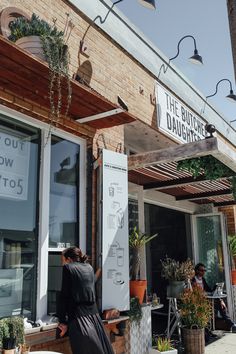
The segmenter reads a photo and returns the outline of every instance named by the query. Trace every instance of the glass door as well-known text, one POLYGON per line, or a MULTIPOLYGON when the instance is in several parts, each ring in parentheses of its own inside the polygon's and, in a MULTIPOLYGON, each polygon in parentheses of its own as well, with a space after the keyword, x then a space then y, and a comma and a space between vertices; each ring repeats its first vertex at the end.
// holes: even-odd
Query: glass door
POLYGON ((227 244, 225 218, 221 212, 217 214, 206 214, 193 216, 194 253, 195 263, 202 262, 205 266, 207 271, 205 277, 209 285, 213 288, 217 282, 224 282, 227 295, 228 309, 231 316, 232 314, 232 303, 230 275, 228 246, 227 244))

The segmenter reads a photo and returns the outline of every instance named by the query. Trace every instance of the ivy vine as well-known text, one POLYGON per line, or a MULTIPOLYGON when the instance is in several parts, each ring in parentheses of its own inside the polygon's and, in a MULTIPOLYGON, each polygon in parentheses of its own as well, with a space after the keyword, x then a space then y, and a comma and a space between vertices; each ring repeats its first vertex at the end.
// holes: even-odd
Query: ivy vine
POLYGON ((234 199, 236 201, 236 176, 234 172, 228 167, 212 156, 203 156, 201 157, 183 160, 178 162, 177 167, 177 171, 186 170, 191 173, 194 178, 196 178, 201 175, 204 175, 207 180, 214 180, 227 177, 231 183, 231 187, 234 199))
POLYGON ((140 322, 142 318, 142 311, 141 306, 137 297, 131 297, 130 300, 130 310, 126 312, 129 317, 131 322, 133 322, 140 323, 140 322))

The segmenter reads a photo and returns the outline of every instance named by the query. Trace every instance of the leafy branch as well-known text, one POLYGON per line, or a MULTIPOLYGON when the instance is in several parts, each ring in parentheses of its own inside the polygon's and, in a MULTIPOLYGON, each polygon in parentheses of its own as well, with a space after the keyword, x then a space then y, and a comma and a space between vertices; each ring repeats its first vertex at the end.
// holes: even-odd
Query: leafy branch
POLYGON ((203 156, 201 157, 183 160, 178 162, 177 167, 178 171, 186 170, 191 173, 194 178, 198 177, 203 174, 207 180, 214 180, 222 178, 228 178, 231 183, 231 187, 234 199, 236 201, 236 176, 234 172, 230 168, 226 166, 221 162, 212 156, 203 156))

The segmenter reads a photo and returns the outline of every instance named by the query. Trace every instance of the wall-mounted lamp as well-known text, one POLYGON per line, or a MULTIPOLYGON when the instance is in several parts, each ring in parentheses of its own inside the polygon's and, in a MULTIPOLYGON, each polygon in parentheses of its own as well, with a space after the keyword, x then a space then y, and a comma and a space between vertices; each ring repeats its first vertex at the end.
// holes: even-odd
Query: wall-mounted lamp
POLYGON ((218 91, 218 85, 223 81, 228 81, 230 85, 230 91, 229 95, 226 96, 226 98, 230 100, 232 102, 236 102, 236 96, 233 91, 232 86, 232 84, 230 80, 228 79, 221 79, 221 80, 217 82, 216 87, 216 89, 214 93, 210 95, 206 96, 206 100, 207 99, 216 95, 218 91))
POLYGON ((177 58, 179 54, 180 50, 179 52, 180 43, 186 38, 192 38, 194 42, 194 55, 189 58, 190 61, 195 64, 203 64, 202 58, 198 53, 197 47, 196 46, 196 42, 195 38, 191 35, 187 35, 183 37, 179 40, 179 41, 177 45, 177 54, 173 57, 168 60, 171 61, 177 58))
POLYGON ((205 126, 205 130, 211 135, 206 137, 206 138, 210 138, 213 137, 213 134, 216 130, 215 126, 211 124, 206 124, 205 126))
MULTIPOLYGON (((155 5, 155 0, 138 0, 139 3, 143 6, 150 9, 155 10, 156 6, 155 5)), ((123 1, 125 0, 119 0, 115 2, 114 1, 113 6, 123 1)))

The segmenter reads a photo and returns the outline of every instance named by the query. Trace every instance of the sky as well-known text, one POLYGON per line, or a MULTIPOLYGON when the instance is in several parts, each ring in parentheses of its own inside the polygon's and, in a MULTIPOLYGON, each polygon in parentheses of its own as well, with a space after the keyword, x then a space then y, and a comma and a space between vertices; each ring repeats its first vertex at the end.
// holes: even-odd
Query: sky
MULTIPOLYGON (((180 39, 186 35, 191 35, 195 37, 199 54, 202 56, 204 64, 199 66, 189 63, 188 58, 193 55, 193 40, 190 38, 183 40, 180 45, 180 54, 172 63, 192 82, 194 86, 206 96, 214 93, 218 81, 225 78, 232 82, 234 93, 236 93, 232 54, 228 21, 226 0, 156 0, 156 11, 150 10, 141 6, 137 0, 124 0, 116 5, 135 26, 139 28, 145 35, 149 39, 169 58, 174 56, 177 52, 177 45, 180 39)), ((225 98, 229 93, 229 83, 225 81, 218 85, 218 93, 214 97, 207 99, 228 122, 236 119, 236 104, 229 101, 225 98)), ((236 121, 231 125, 236 129, 236 121)))

